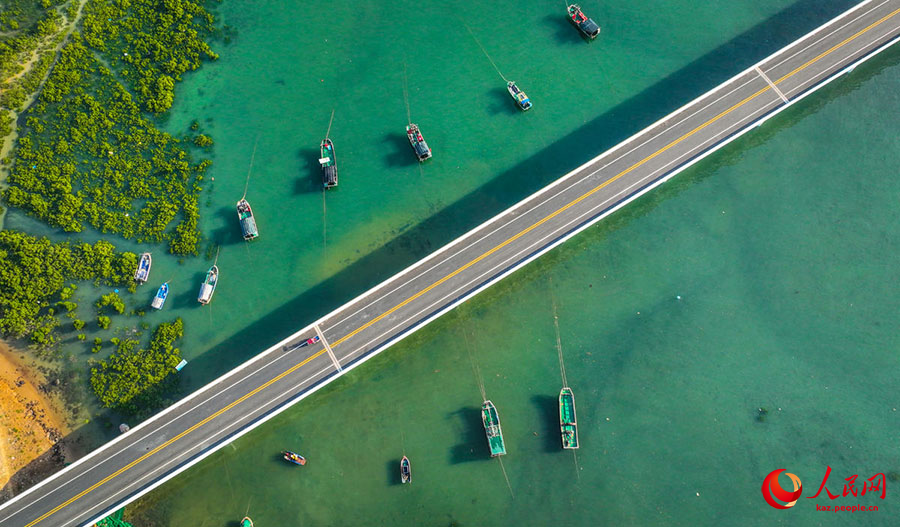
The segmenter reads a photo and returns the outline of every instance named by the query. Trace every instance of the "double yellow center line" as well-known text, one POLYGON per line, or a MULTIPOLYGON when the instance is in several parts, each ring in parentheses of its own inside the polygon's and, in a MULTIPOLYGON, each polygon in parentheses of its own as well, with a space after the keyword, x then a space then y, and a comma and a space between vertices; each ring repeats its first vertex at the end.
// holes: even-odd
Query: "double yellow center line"
MULTIPOLYGON (((650 155, 636 163, 506 240, 388 310, 331 344, 333 349, 347 340, 410 303, 540 226, 631 172, 697 133, 770 89, 768 85, 650 155)), ((176 441, 186 436, 256 394, 304 366, 325 353, 323 349, 202 420, 66 501, 24 526, 32 527, 159 452, 176 441)), ((897 9, 801 65, 774 82, 777 85, 899 13, 900 9, 897 9)))

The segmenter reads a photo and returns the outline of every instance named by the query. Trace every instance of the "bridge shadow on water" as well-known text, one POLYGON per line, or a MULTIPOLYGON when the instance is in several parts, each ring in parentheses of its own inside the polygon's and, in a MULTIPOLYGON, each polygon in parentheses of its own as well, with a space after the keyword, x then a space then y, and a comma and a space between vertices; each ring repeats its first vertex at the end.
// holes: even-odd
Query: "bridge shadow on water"
MULTIPOLYGON (((328 279, 311 288, 194 360, 200 366, 191 372, 203 372, 203 378, 191 377, 193 387, 203 385, 357 295, 383 281, 506 208, 512 205, 713 87, 854 5, 854 1, 836 2, 826 6, 815 0, 801 0, 677 71, 476 189, 352 264, 328 279), (558 154, 563 144, 571 156, 563 159, 558 154)), ((763 128, 770 136, 779 127, 768 124, 763 128)))
MULTIPOLYGON (((192 361, 198 368, 189 368, 190 385, 184 392, 189 392, 221 375, 326 313, 338 307, 360 293, 384 280, 631 135, 854 5, 855 1, 847 0, 824 5, 816 0, 801 0, 670 75, 476 189, 326 280, 306 291, 192 361), (558 156, 562 144, 572 155, 564 159, 558 156)), ((604 223, 604 229, 611 230, 633 218, 647 213, 657 204, 713 173, 720 166, 737 162, 746 150, 765 141, 839 97, 852 91, 884 69, 900 63, 900 50, 896 46, 857 68, 851 77, 832 84, 717 153, 714 160, 693 168, 604 223)), ((458 412, 464 422, 464 439, 450 453, 452 463, 490 458, 482 432, 479 408, 466 408, 458 412)), ((87 444, 94 436, 79 428, 63 439, 89 449, 97 445, 87 444)), ((30 483, 17 475, 3 488, 3 493, 28 487, 30 483)), ((20 472, 24 473, 53 453, 49 451, 20 472)), ((547 401, 534 401, 539 410, 549 412, 547 401)), ((112 429, 107 437, 117 435, 112 429)))

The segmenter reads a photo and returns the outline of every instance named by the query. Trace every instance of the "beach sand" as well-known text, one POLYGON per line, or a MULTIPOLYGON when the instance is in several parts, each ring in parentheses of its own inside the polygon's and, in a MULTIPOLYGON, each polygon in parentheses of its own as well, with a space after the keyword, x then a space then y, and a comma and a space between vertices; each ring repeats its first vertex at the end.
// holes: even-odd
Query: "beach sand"
POLYGON ((69 432, 64 416, 58 409, 58 405, 39 388, 46 381, 38 373, 26 367, 20 357, 8 344, 0 341, 0 488, 0 502, 8 499, 34 482, 42 479, 63 466, 65 455, 58 441, 69 432))

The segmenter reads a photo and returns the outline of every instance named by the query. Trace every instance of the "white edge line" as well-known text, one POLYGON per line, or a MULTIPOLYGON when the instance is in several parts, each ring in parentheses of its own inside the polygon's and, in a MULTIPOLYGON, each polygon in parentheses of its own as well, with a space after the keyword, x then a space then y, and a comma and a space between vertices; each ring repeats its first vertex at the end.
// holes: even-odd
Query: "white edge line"
MULTIPOLYGON (((316 320, 312 325, 321 325, 328 319, 338 314, 347 307, 380 290, 396 279, 403 276, 482 230, 488 225, 517 208, 533 200, 566 181, 589 166, 614 153, 622 147, 632 142, 661 124, 684 112, 708 96, 723 89, 748 73, 753 73, 755 68, 762 67, 764 63, 777 57, 819 32, 837 23, 873 1, 865 0, 844 13, 807 33, 789 44, 723 82, 637 132, 631 136, 552 182, 477 226, 428 255, 349 301, 340 307, 316 320)), ((811 44, 819 43, 820 39, 811 44)))
MULTIPOLYGON (((259 362, 288 342, 295 339, 299 335, 312 329, 312 324, 287 337, 272 347, 256 355, 232 370, 210 382, 197 390, 130 429, 128 433, 119 435, 57 472, 0 505, 0 512, 5 512, 6 508, 17 502, 22 498, 43 487, 74 470, 82 464, 92 460, 118 444, 134 437, 136 433, 161 418, 171 413, 190 402, 191 403, 215 386, 228 380, 232 375, 248 368, 255 363, 259 362)), ((271 365, 267 364, 262 367, 271 365)))
MULTIPOLYGON (((861 63, 871 58, 900 40, 899 36, 826 79, 812 89, 802 94, 787 105, 779 105, 767 115, 747 125, 730 137, 723 140, 710 150, 698 156, 606 211, 492 279, 466 294, 423 320, 361 356, 347 367, 304 392, 281 408, 257 422, 255 428, 244 428, 229 441, 197 458, 134 496, 130 503, 247 433, 340 377, 411 335, 426 325, 460 305, 496 283, 557 247, 667 181, 755 128, 760 124, 816 91, 861 63)), ((110 509, 107 514, 94 519, 94 523, 128 503, 110 509)), ((94 524, 89 522, 84 527, 94 524)))
MULTIPOLYGON (((232 437, 227 437, 218 440, 220 444, 214 448, 210 447, 207 451, 201 452, 196 458, 160 479, 156 480, 150 485, 136 493, 126 502, 113 507, 89 522, 85 523, 82 527, 90 527, 111 514, 148 493, 218 451, 232 443, 258 426, 275 417, 301 400, 311 395, 341 375, 339 374, 324 383, 315 385, 298 394, 295 399, 289 399, 283 402, 283 406, 265 415, 259 420, 257 425, 251 428, 247 427, 242 428, 232 437)), ((318 375, 333 369, 332 367, 326 367, 315 374, 318 375)))
MULTIPOLYGON (((900 34, 884 44, 842 69, 823 80, 808 87, 804 86, 810 81, 804 81, 797 85, 793 90, 799 90, 800 93, 805 93, 804 97, 807 95, 816 91, 823 86, 829 83, 836 78, 842 75, 852 72, 855 67, 896 43, 900 40, 900 34)), ((860 48, 857 52, 861 51, 865 48, 860 48)))
MULTIPOLYGON (((589 172, 582 172, 580 180, 575 182, 570 186, 551 195, 547 192, 542 192, 552 187, 551 183, 541 189, 543 200, 535 206, 540 206, 549 202, 578 185, 589 182, 595 175, 642 147, 672 131, 674 127, 668 126, 657 134, 638 145, 625 151, 616 152, 617 156, 613 159, 589 172)), ((430 267, 421 264, 426 261, 422 259, 413 265, 421 265, 416 271, 416 276, 410 278, 404 282, 398 284, 389 291, 379 296, 372 295, 373 298, 364 303, 360 303, 358 309, 331 323, 329 329, 339 326, 374 304, 438 267, 448 262, 449 259, 441 261, 430 267)), ((499 231, 505 229, 525 216, 522 213, 528 210, 518 211, 515 215, 511 209, 526 203, 521 200, 505 213, 512 215, 504 222, 498 221, 501 217, 494 217, 487 223, 500 223, 494 229, 477 239, 472 240, 468 247, 473 247, 499 231)), ((730 95, 758 80, 758 76, 750 75, 747 81, 736 86, 720 97, 711 100, 685 119, 692 118, 701 112, 721 102, 730 95)), ((342 310, 349 311, 355 301, 342 306, 342 310)), ((401 282, 395 279, 400 275, 395 275, 391 277, 391 282, 401 282)), ((684 119, 674 124, 677 126, 685 123, 684 119)), ((325 316, 329 318, 338 313, 333 313, 325 316)), ((736 79, 730 79, 729 83, 733 84, 736 79)), ((586 166, 575 170, 585 170, 586 166)), ((367 291, 371 293, 375 289, 367 291)), ((457 256, 452 254, 451 258, 457 256)), ((382 286, 386 284, 378 284, 382 286)))
MULTIPOLYGON (((261 352, 249 360, 239 365, 222 376, 212 381, 132 428, 131 433, 139 430, 150 423, 166 415, 183 404, 204 392, 227 377, 249 366, 256 361, 278 349, 284 344, 296 338, 331 317, 337 314, 346 307, 375 292, 397 278, 406 274, 418 266, 430 260, 479 231, 490 223, 565 181, 587 166, 602 159, 617 149, 631 142, 665 121, 681 113, 702 99, 714 93, 755 68, 785 52, 811 36, 845 18, 873 1, 874 0, 865 0, 847 11, 800 37, 796 40, 687 103, 678 109, 665 116, 594 158, 486 221, 432 253, 329 313, 282 340, 270 348, 261 352)), ((123 434, 113 439, 59 471, 0 505, 0 511, 80 465, 98 455, 105 449, 127 437, 130 434, 123 434)), ((694 163, 694 161, 660 180, 632 198, 633 199, 652 189, 694 163)), ((894 43, 895 40, 853 64, 850 69, 894 43)), ((783 106, 775 112, 758 120, 759 124, 776 114, 787 106, 783 106)), ((823 83, 812 88, 806 94, 814 92, 834 78, 829 78, 823 83)), ((406 337, 406 332, 395 341, 389 341, 391 345, 406 337)), ((417 329, 434 319, 431 318, 421 324, 413 327, 417 329)), ((534 259, 532 258, 515 267, 515 270, 534 259)), ((729 140, 710 152, 714 152, 726 144, 729 140)), ((598 221, 609 214, 604 214, 594 221, 598 221)), ((548 250, 555 248, 557 243, 547 248, 548 250)), ((547 252, 542 250, 535 258, 547 252)), ((354 365, 342 371, 353 370, 354 365)), ((577 234, 584 229, 579 229, 571 235, 577 234)), ((739 132, 735 139, 747 131, 739 132)), ((482 290, 478 289, 471 294, 476 294, 482 290)), ((804 95, 791 102, 803 99, 804 95)), ((609 212, 619 210, 617 206, 609 212)), ((568 235, 564 240, 570 239, 568 235)), ((507 276, 506 272, 501 278, 507 276)), ((704 155, 696 160, 702 159, 704 155)))

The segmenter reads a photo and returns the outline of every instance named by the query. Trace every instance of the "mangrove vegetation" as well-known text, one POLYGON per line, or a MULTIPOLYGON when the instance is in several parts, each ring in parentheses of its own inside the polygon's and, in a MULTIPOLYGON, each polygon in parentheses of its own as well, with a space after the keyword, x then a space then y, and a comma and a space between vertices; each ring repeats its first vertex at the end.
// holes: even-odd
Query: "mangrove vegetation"
POLYGON ((178 139, 158 129, 147 112, 165 112, 172 104, 175 83, 184 72, 198 68, 203 59, 217 58, 202 38, 211 35, 213 18, 196 0, 124 0, 112 1, 88 0, 83 9, 82 26, 62 49, 33 106, 25 114, 25 122, 3 196, 7 203, 67 232, 79 232, 89 225, 101 231, 142 242, 168 242, 171 253, 196 254, 200 239, 198 198, 202 173, 210 163, 191 161, 188 138, 178 139))
POLYGON ((106 407, 131 415, 145 415, 160 407, 166 402, 164 398, 176 388, 176 367, 181 360, 180 350, 175 346, 175 342, 183 336, 183 324, 180 317, 173 322, 160 324, 153 336, 147 349, 140 349, 138 341, 128 338, 111 340, 117 347, 110 357, 100 361, 91 369, 90 384, 101 403, 106 407))
MULTIPOLYGON (((60 323, 56 315, 62 312, 75 312, 76 305, 67 301, 74 289, 69 285, 72 281, 93 280, 100 284, 117 285, 131 282, 138 256, 129 252, 117 252, 109 242, 101 240, 93 244, 81 243, 53 243, 46 239, 3 229, 0 233, 0 333, 17 338, 30 338, 37 348, 47 350, 58 341, 53 331, 60 323)), ((78 330, 84 326, 82 322, 75 325, 78 330)))

